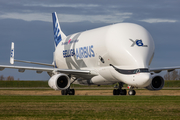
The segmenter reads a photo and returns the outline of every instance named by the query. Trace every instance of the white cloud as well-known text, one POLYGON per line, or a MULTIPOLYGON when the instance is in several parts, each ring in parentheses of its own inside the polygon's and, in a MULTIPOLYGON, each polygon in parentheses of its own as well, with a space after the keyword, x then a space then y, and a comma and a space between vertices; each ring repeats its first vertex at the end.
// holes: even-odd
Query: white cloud
MULTIPOLYGON (((126 19, 131 17, 132 13, 115 13, 117 14, 101 15, 82 15, 66 14, 58 14, 59 21, 62 22, 79 22, 83 21, 98 22, 113 23, 122 22, 126 19)), ((51 14, 49 13, 8 13, 0 15, 0 19, 7 19, 5 18, 14 19, 19 19, 27 21, 33 21, 37 20, 41 21, 52 22, 51 14)))
POLYGON ((129 17, 133 14, 131 13, 118 13, 114 15, 74 15, 70 14, 72 15, 68 14, 70 15, 64 14, 58 14, 59 20, 59 21, 64 22, 79 22, 83 21, 98 22, 113 23, 121 22, 128 18, 131 18, 129 17))
POLYGON ((177 20, 167 19, 160 19, 156 18, 158 19, 154 18, 149 19, 139 20, 141 21, 149 23, 164 23, 165 22, 172 23, 179 22, 177 20))
POLYGON ((49 22, 53 21, 51 20, 52 18, 51 19, 50 14, 45 14, 31 13, 9 13, 1 15, 0 14, 0 19, 8 19, 6 18, 11 19, 19 19, 27 21, 32 21, 36 20, 49 22))
POLYGON ((99 5, 93 4, 48 4, 50 5, 46 4, 26 4, 23 6, 34 6, 47 7, 65 7, 78 8, 86 8, 89 7, 87 8, 92 7, 99 7, 99 5))

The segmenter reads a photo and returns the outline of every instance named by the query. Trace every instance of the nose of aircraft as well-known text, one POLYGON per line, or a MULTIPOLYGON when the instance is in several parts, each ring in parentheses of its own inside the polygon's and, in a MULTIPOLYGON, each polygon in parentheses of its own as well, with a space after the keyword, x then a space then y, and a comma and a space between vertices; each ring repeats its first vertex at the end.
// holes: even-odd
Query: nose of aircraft
POLYGON ((152 79, 151 74, 149 73, 138 73, 140 74, 136 74, 134 78, 135 81, 138 87, 146 87, 151 83, 152 79))

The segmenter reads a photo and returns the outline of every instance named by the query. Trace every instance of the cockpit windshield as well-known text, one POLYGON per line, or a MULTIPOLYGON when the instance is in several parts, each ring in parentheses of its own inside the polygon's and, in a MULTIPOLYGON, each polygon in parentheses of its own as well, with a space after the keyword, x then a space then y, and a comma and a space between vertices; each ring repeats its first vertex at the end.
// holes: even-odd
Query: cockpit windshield
POLYGON ((149 71, 149 69, 147 68, 143 68, 130 70, 125 70, 119 69, 114 66, 111 64, 109 65, 111 66, 118 72, 122 74, 131 74, 144 73, 148 73, 149 71))
POLYGON ((128 70, 116 69, 114 69, 120 73, 125 74, 133 74, 142 73, 149 72, 149 70, 145 68, 141 69, 138 69, 128 70))

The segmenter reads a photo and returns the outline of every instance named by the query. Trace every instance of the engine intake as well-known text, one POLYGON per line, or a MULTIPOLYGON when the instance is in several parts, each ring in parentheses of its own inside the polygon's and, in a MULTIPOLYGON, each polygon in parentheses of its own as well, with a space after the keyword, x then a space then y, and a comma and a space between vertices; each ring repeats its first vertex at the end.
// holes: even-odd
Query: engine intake
POLYGON ((152 79, 152 81, 150 85, 146 87, 146 89, 151 90, 161 90, 164 86, 164 79, 160 76, 154 76, 152 79))
POLYGON ((50 87, 56 90, 63 90, 67 89, 70 85, 70 81, 69 77, 65 74, 58 74, 54 75, 49 79, 48 84, 50 87))

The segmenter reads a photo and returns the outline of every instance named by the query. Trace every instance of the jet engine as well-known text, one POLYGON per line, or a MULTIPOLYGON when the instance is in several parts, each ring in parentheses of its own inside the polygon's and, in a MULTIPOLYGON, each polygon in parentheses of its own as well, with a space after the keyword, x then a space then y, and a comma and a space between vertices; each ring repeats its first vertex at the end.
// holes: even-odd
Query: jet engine
POLYGON ((146 89, 151 90, 161 90, 163 88, 164 84, 164 79, 160 76, 154 76, 152 79, 152 81, 150 85, 146 87, 146 89))
POLYGON ((70 85, 70 81, 69 77, 65 74, 58 74, 54 75, 49 79, 48 84, 50 87, 56 90, 63 90, 67 89, 70 85))

